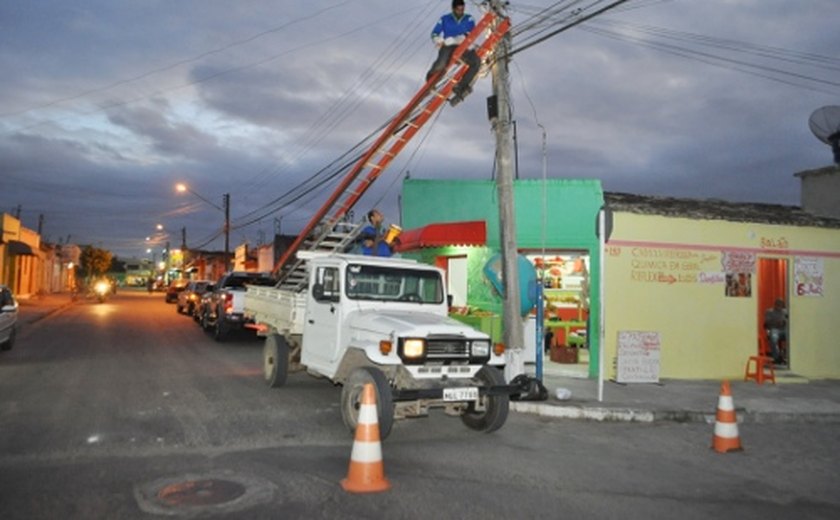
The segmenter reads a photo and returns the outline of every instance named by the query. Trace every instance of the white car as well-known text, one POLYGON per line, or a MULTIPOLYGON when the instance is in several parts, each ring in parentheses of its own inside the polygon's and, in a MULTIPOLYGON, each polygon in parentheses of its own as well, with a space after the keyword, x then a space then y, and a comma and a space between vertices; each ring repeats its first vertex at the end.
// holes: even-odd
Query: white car
POLYGON ((6 351, 12 348, 15 340, 18 310, 18 305, 10 289, 4 285, 0 285, 0 350, 6 351))

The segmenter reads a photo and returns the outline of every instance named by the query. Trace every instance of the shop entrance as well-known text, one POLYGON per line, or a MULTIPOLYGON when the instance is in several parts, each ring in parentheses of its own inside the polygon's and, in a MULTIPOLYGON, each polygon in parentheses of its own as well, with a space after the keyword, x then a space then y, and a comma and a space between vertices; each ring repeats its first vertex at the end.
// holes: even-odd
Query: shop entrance
POLYGON ((768 309, 772 309, 777 300, 784 302, 784 313, 785 317, 783 329, 778 334, 779 353, 783 365, 789 366, 790 360, 789 323, 787 319, 789 303, 788 284, 788 260, 781 258, 759 258, 757 266, 758 285, 757 283, 758 295, 757 301, 758 325, 757 334, 768 339, 768 348, 769 342, 768 332, 765 326, 765 320, 768 309))
POLYGON ((551 250, 544 253, 529 252, 526 255, 537 271, 537 277, 542 280, 544 299, 544 338, 538 343, 536 336, 536 312, 532 311, 525 328, 526 361, 532 361, 536 348, 544 348, 544 366, 547 372, 559 372, 586 377, 588 373, 589 355, 589 331, 588 320, 589 316, 590 258, 586 251, 551 250))

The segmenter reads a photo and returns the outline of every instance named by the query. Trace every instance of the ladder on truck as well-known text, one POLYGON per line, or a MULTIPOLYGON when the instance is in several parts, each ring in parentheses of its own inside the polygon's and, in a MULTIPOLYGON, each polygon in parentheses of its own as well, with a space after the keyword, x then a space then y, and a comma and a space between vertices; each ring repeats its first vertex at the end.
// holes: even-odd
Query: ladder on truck
POLYGON ((445 103, 455 87, 467 71, 467 65, 459 61, 463 53, 482 37, 483 41, 475 50, 481 62, 484 62, 510 27, 510 20, 490 11, 484 15, 475 27, 455 50, 446 69, 431 77, 400 112, 392 119, 374 142, 364 153, 281 256, 272 272, 280 278, 276 287, 298 292, 306 287, 308 272, 307 259, 297 257, 297 251, 344 252, 352 245, 365 224, 347 222, 344 218, 367 190, 405 146, 445 103))

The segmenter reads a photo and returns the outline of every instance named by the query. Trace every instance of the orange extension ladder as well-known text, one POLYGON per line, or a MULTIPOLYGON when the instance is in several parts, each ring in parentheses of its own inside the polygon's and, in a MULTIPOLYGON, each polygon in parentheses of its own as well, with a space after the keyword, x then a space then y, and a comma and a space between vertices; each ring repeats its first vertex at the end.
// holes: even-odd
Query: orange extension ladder
POLYGON ((277 262, 272 272, 279 277, 278 287, 296 291, 304 290, 307 279, 306 259, 297 258, 298 250, 310 250, 339 251, 350 245, 362 226, 341 221, 344 217, 405 146, 445 103, 454 87, 467 71, 467 65, 460 62, 460 58, 467 49, 483 37, 483 41, 475 50, 482 62, 491 54, 500 40, 510 28, 510 18, 502 18, 491 11, 485 14, 476 26, 456 49, 446 69, 429 79, 408 103, 389 123, 376 140, 365 152, 318 210, 277 262))

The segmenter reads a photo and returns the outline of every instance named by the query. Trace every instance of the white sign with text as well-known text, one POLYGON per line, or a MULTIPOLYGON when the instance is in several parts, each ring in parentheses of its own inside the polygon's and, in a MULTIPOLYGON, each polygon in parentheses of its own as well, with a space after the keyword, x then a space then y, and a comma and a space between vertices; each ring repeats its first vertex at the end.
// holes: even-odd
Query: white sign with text
POLYGON ((658 383, 660 370, 660 353, 661 349, 660 336, 658 332, 642 331, 618 331, 617 375, 615 380, 620 383, 658 383))

